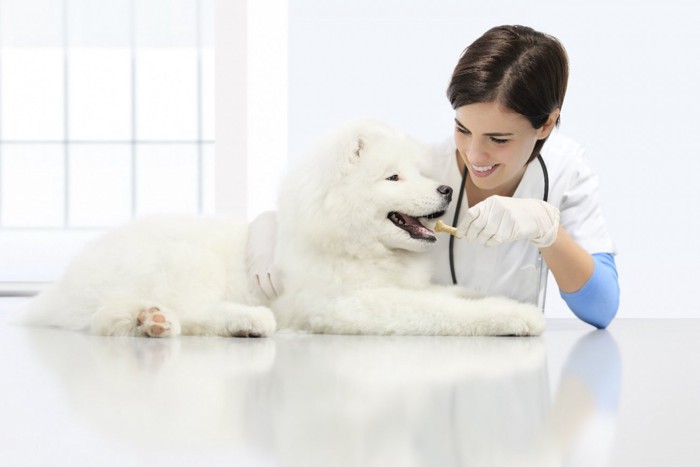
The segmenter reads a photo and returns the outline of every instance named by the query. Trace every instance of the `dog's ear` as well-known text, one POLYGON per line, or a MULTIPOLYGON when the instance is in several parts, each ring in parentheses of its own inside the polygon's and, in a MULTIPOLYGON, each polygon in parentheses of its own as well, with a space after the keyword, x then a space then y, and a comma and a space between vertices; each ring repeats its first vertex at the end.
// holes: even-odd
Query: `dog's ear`
POLYGON ((352 150, 347 154, 347 161, 351 167, 359 162, 364 153, 366 146, 366 138, 359 134, 353 136, 351 142, 350 140, 352 150))
POLYGON ((361 136, 358 136, 356 143, 356 146, 354 151, 354 155, 359 158, 364 150, 365 146, 365 142, 361 136))

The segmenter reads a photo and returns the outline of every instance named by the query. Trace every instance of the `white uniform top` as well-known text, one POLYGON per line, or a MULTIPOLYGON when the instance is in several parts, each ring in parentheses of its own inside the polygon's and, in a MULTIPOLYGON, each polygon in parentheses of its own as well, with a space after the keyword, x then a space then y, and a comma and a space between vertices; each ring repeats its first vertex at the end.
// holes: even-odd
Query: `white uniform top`
MULTIPOLYGON (((548 202, 559 209, 561 225, 578 244, 589 253, 614 253, 614 245, 608 233, 601 209, 598 178, 591 170, 584 156, 584 149, 574 141, 553 132, 545 144, 541 153, 548 171, 549 181, 548 202)), ((518 300, 543 305, 547 271, 538 249, 526 240, 489 247, 455 238, 453 252, 457 283, 467 289, 487 295, 502 295, 518 300)), ((453 199, 443 220, 452 226, 461 182, 461 176, 456 166, 454 138, 450 138, 447 142, 434 146, 432 153, 435 172, 431 173, 435 179, 452 187, 454 191, 453 199)), ((532 198, 542 200, 544 195, 544 176, 542 166, 535 158, 528 166, 520 183, 514 194, 515 198, 532 198)), ((449 234, 438 234, 437 244, 433 251, 433 280, 440 284, 452 284, 449 262, 449 234)), ((468 200, 465 192, 458 219, 463 219, 468 208, 468 200)))

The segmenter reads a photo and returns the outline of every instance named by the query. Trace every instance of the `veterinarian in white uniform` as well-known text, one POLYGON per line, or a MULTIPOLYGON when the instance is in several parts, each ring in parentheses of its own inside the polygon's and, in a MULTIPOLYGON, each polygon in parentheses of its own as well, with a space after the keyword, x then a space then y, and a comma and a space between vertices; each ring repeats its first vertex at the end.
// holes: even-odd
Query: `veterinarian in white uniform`
MULTIPOLYGON (((541 152, 542 158, 546 165, 548 184, 548 203, 560 207, 560 223, 569 235, 575 236, 579 244, 588 252, 610 252, 614 249, 600 208, 597 178, 590 168, 585 158, 584 149, 572 140, 555 133, 551 135, 541 152)), ((488 247, 476 242, 453 240, 454 271, 456 283, 468 285, 470 289, 488 295, 503 295, 522 301, 543 305, 548 269, 537 247, 526 241, 509 242, 488 247)), ((457 189, 462 182, 455 158, 456 150, 454 139, 434 147, 433 155, 436 169, 433 177, 457 189)), ((545 177, 544 170, 537 159, 528 165, 513 197, 525 199, 542 199, 545 191, 545 177)), ((440 234, 434 252, 434 282, 444 284, 453 284, 453 279, 449 261, 450 237, 440 234)), ((457 203, 453 201, 443 219, 447 224, 454 220, 457 203)), ((459 214, 461 220, 467 216, 469 202, 465 194, 459 214)))
MULTIPOLYGON (((608 234, 600 207, 598 180, 587 165, 581 146, 559 135, 549 136, 558 124, 568 81, 568 62, 565 50, 555 38, 523 26, 502 26, 491 29, 465 49, 456 66, 447 91, 447 96, 455 110, 454 135, 448 143, 433 148, 434 166, 432 177, 451 186, 456 191, 444 221, 457 227, 456 239, 440 233, 437 247, 432 250, 436 282, 457 285, 488 295, 501 295, 537 304, 543 304, 548 271, 552 272, 563 298, 575 315, 584 321, 599 328, 606 328, 618 311, 619 291, 613 244, 608 234)), ((274 214, 260 215, 252 224, 249 248, 249 272, 268 296, 275 295, 279 286, 270 270, 274 239, 264 237, 274 231, 274 214)))
POLYGON ((458 199, 451 204, 445 220, 457 226, 456 240, 441 238, 435 253, 436 281, 444 284, 455 283, 488 295, 498 294, 533 303, 543 303, 547 268, 551 271, 568 306, 579 318, 599 328, 605 328, 616 314, 619 302, 619 291, 613 244, 608 234, 600 207, 598 182, 585 160, 582 147, 561 136, 549 136, 558 124, 568 82, 568 61, 565 50, 556 38, 522 26, 494 27, 465 49, 454 70, 446 95, 455 111, 454 138, 445 146, 434 151, 435 178, 455 188, 458 199))

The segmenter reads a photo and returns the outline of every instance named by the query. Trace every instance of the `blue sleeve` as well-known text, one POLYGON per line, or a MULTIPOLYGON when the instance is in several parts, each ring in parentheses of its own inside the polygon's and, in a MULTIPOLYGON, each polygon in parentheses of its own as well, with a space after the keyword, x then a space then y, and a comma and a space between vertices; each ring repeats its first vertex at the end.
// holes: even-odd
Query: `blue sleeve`
POLYGON ((576 316, 583 321, 600 329, 606 328, 616 315, 619 304, 619 292, 618 275, 613 255, 609 253, 597 253, 592 255, 594 262, 594 270, 592 276, 580 290, 572 293, 559 292, 561 296, 576 316))

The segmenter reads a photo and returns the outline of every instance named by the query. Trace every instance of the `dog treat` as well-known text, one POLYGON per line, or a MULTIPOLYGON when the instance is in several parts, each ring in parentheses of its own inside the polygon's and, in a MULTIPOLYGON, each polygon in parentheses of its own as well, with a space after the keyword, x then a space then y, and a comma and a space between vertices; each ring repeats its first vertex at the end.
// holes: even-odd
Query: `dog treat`
POLYGON ((449 234, 454 236, 457 232, 457 228, 448 225, 443 222, 442 220, 438 220, 435 225, 434 231, 437 232, 445 232, 449 234))

